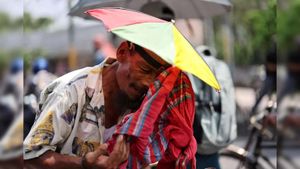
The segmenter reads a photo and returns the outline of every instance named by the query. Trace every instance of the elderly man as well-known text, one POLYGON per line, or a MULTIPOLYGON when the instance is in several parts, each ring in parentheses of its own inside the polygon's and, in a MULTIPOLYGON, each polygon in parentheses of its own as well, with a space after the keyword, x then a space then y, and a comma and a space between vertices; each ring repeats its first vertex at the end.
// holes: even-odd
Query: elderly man
POLYGON ((107 59, 99 65, 92 67, 84 68, 67 74, 59 78, 49 85, 41 94, 40 106, 40 111, 37 115, 36 120, 30 132, 24 142, 24 150, 25 168, 53 168, 58 169, 106 168, 117 168, 122 162, 128 158, 129 150, 129 146, 120 134, 115 145, 109 156, 107 155, 106 150, 107 146, 103 143, 110 138, 115 126, 118 122, 125 114, 136 110, 139 106, 149 86, 154 80, 157 75, 169 66, 155 54, 148 50, 131 43, 123 42, 118 48, 116 54, 116 59, 107 59))

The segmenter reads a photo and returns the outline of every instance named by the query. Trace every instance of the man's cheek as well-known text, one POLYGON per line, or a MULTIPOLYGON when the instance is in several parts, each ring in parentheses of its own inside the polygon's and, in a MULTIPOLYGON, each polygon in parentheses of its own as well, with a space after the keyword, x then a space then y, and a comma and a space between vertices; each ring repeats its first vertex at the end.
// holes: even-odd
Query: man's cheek
POLYGON ((142 79, 143 79, 143 75, 138 72, 133 70, 133 72, 132 70, 129 74, 130 79, 136 81, 142 79))

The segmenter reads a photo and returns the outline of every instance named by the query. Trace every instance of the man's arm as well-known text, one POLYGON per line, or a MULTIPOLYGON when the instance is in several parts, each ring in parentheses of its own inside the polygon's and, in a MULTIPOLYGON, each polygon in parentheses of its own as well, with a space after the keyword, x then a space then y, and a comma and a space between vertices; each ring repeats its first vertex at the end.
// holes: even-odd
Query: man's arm
POLYGON ((129 153, 129 145, 121 135, 117 140, 117 142, 113 150, 109 156, 107 156, 107 145, 103 144, 99 147, 93 152, 87 153, 83 158, 65 155, 60 154, 52 151, 48 151, 40 157, 33 159, 29 160, 25 160, 24 163, 25 169, 42 169, 40 168, 47 169, 71 169, 69 168, 76 169, 116 169, 123 161, 127 160, 129 153))
POLYGON ((52 168, 59 169, 65 169, 69 168, 76 169, 83 169, 81 166, 81 158, 79 157, 74 157, 60 154, 52 151, 48 151, 40 157, 29 160, 24 160, 24 165, 25 169, 41 169, 41 167, 44 169, 54 169, 52 168))

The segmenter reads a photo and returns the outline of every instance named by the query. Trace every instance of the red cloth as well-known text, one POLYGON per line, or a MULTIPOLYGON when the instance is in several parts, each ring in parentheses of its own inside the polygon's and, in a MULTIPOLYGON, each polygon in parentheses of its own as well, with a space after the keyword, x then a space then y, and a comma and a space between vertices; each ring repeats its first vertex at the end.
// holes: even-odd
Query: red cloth
POLYGON ((128 161, 119 168, 126 168, 126 166, 133 169, 141 168, 157 161, 159 161, 157 169, 172 169, 176 168, 181 169, 184 159, 186 156, 186 163, 191 160, 193 169, 195 168, 195 155, 197 147, 196 141, 193 135, 193 123, 195 110, 194 101, 194 94, 188 77, 176 67, 171 67, 160 74, 153 84, 150 85, 148 92, 139 109, 135 112, 126 116, 117 128, 112 140, 109 141, 109 149, 111 152, 117 135, 122 134, 130 138, 130 156, 128 161), (179 165, 176 166, 176 161, 179 160, 179 165))

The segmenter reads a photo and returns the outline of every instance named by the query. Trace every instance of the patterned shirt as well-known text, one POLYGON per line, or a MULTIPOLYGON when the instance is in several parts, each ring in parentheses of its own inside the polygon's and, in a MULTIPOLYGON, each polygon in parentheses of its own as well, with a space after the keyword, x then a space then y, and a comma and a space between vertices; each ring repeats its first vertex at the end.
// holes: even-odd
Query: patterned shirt
POLYGON ((107 60, 93 67, 89 67, 74 71, 63 76, 57 79, 44 89, 41 94, 39 107, 40 111, 37 115, 36 120, 24 142, 24 159, 30 159, 38 157, 47 151, 50 150, 63 154, 78 156, 83 156, 85 153, 93 151, 101 144, 105 141, 104 112, 104 96, 102 88, 102 69, 106 64, 107 60))

